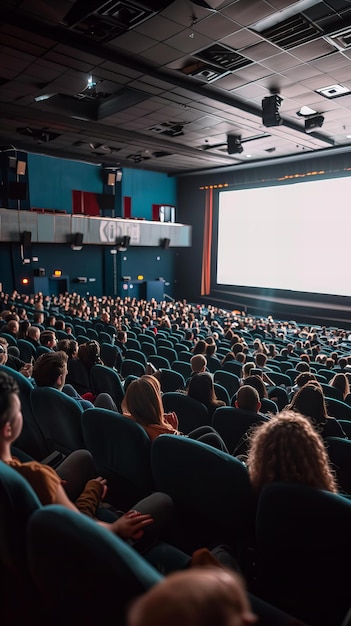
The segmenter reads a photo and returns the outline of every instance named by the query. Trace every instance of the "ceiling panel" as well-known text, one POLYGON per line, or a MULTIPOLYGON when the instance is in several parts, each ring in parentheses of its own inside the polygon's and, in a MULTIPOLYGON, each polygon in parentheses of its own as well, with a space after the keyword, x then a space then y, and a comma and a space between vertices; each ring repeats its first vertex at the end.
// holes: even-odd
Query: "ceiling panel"
MULTIPOLYGON (((160 11, 150 10, 147 17, 135 26, 127 24, 112 36, 103 37, 89 25, 84 32, 67 25, 66 14, 73 7, 80 7, 84 11, 88 5, 74 0, 56 0, 54 4, 36 0, 2 0, 0 35, 0 146, 83 160, 93 162, 176 173, 265 160, 326 148, 335 150, 350 143, 351 95, 328 99, 315 92, 318 88, 338 84, 351 88, 351 37, 339 36, 334 30, 351 31, 351 12, 344 2, 333 3, 317 0, 303 14, 304 3, 286 0, 209 0, 203 3, 187 0, 159 3, 160 11), (312 40, 302 45, 292 45, 286 50, 266 38, 267 17, 274 24, 281 25, 291 12, 298 15, 300 25, 308 21, 312 24, 312 40), (264 127, 262 116, 262 99, 276 95, 282 98, 279 114, 282 124, 264 127), (324 115, 324 124, 315 133, 305 134, 304 119, 296 114, 303 104, 324 115), (54 140, 39 144, 34 137, 27 137, 15 131, 23 126, 38 130, 45 128, 61 135, 54 140), (241 154, 228 155, 227 135, 231 133, 241 137, 244 150, 241 154), (105 112, 102 120, 83 121, 89 110, 105 112)), ((104 3, 97 0, 94 5, 101 21, 98 28, 105 28, 104 3)), ((140 0, 139 4, 148 11, 151 0, 140 0)))

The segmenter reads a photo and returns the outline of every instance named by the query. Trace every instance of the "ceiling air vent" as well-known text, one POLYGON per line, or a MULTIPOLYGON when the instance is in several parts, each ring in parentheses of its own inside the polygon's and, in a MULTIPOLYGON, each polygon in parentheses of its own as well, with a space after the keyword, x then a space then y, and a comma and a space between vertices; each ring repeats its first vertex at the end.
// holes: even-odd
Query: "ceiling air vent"
POLYGON ((54 140, 58 137, 60 137, 60 134, 52 132, 45 128, 41 129, 37 129, 28 127, 19 127, 15 129, 17 133, 26 136, 30 137, 37 141, 39 144, 43 143, 47 143, 54 140))
POLYGON ((324 37, 328 42, 335 46, 340 50, 344 50, 351 47, 351 27, 349 27, 333 34, 324 37))
POLYGON ((323 31, 306 19, 304 15, 300 13, 275 25, 260 32, 260 35, 272 43, 283 49, 287 50, 322 36, 323 31))
POLYGON ((211 83, 225 76, 230 72, 226 71, 222 71, 215 67, 203 62, 197 62, 187 66, 180 71, 185 74, 195 78, 205 83, 211 83))
POLYGON ((149 130, 156 133, 168 136, 175 137, 179 136, 184 135, 183 131, 184 125, 177 122, 164 122, 159 124, 148 129, 149 130))
POLYGON ((215 44, 198 52, 195 56, 205 62, 211 64, 213 70, 213 66, 223 69, 221 71, 231 72, 251 65, 253 62, 231 49, 218 44, 215 44))
POLYGON ((146 0, 142 2, 130 0, 125 0, 121 1, 111 0, 87 2, 87 0, 77 0, 63 19, 63 24, 70 28, 90 37, 99 42, 106 42, 119 36, 119 35, 140 24, 154 15, 171 3, 171 0, 164 2, 160 0, 146 0))

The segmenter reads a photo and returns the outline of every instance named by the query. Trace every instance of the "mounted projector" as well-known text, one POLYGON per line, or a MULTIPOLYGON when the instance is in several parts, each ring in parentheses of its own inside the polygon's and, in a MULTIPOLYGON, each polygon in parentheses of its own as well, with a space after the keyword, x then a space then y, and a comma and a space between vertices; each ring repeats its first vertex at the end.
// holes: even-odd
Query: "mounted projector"
POLYGON ((315 129, 320 128, 323 126, 324 121, 324 117, 321 115, 319 115, 305 119, 305 131, 306 133, 310 133, 314 132, 315 129))

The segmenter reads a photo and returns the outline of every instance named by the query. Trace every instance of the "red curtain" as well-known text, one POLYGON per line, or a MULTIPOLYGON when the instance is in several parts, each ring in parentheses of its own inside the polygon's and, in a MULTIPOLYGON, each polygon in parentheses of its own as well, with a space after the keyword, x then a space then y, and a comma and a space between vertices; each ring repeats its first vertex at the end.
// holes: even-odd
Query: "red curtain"
POLYGON ((213 209, 213 189, 206 189, 205 206, 204 232, 203 245, 202 267, 201 288, 201 295, 210 295, 211 279, 211 257, 212 235, 213 209))

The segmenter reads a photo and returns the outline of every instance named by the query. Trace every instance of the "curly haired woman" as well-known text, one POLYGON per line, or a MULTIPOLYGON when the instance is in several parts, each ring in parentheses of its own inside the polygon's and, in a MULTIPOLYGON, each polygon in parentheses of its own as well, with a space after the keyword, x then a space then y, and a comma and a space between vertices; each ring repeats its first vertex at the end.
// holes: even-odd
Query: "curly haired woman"
POLYGON ((285 410, 258 426, 252 433, 247 460, 247 465, 253 489, 257 495, 267 483, 278 482, 291 482, 303 484, 308 486, 333 492, 339 491, 336 482, 323 441, 307 418, 293 411, 285 410))

